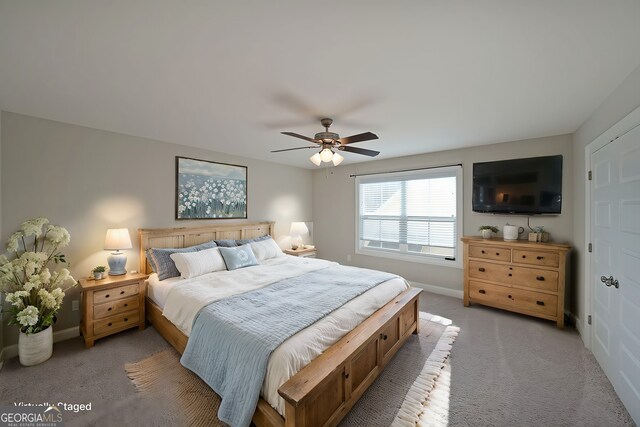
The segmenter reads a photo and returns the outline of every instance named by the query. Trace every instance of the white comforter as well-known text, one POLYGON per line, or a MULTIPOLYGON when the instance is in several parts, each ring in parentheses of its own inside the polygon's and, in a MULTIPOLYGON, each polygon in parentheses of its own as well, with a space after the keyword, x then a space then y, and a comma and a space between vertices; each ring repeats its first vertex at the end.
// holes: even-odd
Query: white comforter
MULTIPOLYGON (((163 315, 189 337, 195 316, 201 308, 217 300, 263 287, 280 280, 328 267, 337 263, 317 259, 283 256, 262 261, 261 265, 236 270, 211 273, 191 279, 171 279, 160 282, 150 279, 150 295, 155 295, 164 301, 163 315)), ((316 357, 393 298, 409 287, 405 280, 396 278, 385 282, 371 289, 307 328, 299 332, 280 345, 271 355, 261 393, 264 399, 276 409, 280 414, 284 414, 284 401, 279 395, 277 391, 280 386, 316 357)))

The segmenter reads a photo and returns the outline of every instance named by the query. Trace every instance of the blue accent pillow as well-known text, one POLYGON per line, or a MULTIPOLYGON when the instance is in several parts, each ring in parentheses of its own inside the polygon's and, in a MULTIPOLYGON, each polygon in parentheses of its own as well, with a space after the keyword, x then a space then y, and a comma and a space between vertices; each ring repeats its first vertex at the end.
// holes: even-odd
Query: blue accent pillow
POLYGON ((171 254, 189 252, 196 252, 207 249, 213 248, 217 246, 213 240, 199 245, 183 248, 151 248, 146 251, 148 260, 154 272, 156 272, 159 280, 164 280, 173 277, 179 277, 180 273, 176 267, 175 263, 170 257, 171 254))
POLYGON ((218 247, 234 247, 238 246, 235 239, 229 239, 227 240, 215 240, 215 244, 216 243, 218 247))
POLYGON ((229 271, 259 264, 249 244, 244 246, 230 247, 220 247, 220 252, 224 260, 229 271))
POLYGON ((237 240, 235 241, 238 247, 239 246, 244 245, 250 243, 266 240, 270 239, 272 237, 269 235, 259 237, 250 239, 243 239, 237 240))

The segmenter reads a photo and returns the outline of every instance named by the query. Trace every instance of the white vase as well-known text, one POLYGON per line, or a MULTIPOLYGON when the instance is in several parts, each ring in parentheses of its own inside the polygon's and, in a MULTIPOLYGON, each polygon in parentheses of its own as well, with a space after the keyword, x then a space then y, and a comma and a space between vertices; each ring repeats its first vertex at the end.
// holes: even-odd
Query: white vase
POLYGON ((483 229, 482 232, 482 237, 485 239, 489 239, 491 238, 493 233, 492 230, 488 229, 483 229))
POLYGON ((53 348, 52 327, 50 326, 46 329, 34 334, 27 334, 20 332, 18 347, 19 351, 19 361, 24 366, 34 366, 47 360, 51 357, 53 348))

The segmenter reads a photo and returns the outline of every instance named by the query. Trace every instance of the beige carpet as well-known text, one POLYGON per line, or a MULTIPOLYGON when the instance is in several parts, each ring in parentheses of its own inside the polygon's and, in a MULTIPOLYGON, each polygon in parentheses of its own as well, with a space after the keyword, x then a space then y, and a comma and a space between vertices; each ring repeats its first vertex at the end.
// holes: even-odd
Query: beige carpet
MULTIPOLYGON (((421 312, 421 331, 419 336, 411 336, 381 375, 367 391, 343 421, 341 426, 401 426, 416 425, 420 420, 420 415, 427 411, 432 413, 431 419, 443 421, 430 424, 446 426, 446 413, 442 419, 437 402, 431 403, 428 396, 438 388, 438 379, 445 368, 452 344, 458 332, 458 328, 449 325, 449 320, 421 312)), ((174 349, 168 349, 136 363, 126 364, 125 370, 141 395, 161 402, 164 410, 176 416, 189 426, 225 426, 215 417, 221 400, 199 377, 179 364, 180 355, 174 349)), ((447 387, 443 386, 437 391, 441 393, 447 387)))

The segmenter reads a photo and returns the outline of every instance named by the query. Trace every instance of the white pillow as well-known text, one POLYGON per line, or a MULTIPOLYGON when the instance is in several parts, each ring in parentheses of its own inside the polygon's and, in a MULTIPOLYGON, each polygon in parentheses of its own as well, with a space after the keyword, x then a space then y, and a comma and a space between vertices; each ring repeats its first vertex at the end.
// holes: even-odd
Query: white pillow
POLYGON ((254 242, 249 243, 255 255, 257 260, 259 261, 276 257, 283 256, 285 255, 275 241, 271 238, 265 240, 254 242))
POLYGON ((215 247, 197 252, 174 253, 170 255, 180 273, 182 278, 186 279, 195 277, 212 272, 226 270, 226 265, 220 253, 219 248, 215 247))

